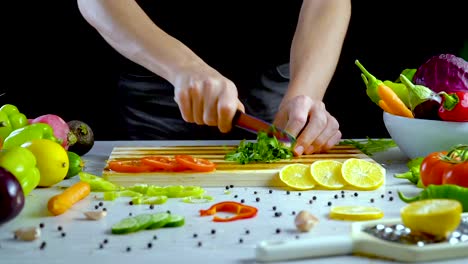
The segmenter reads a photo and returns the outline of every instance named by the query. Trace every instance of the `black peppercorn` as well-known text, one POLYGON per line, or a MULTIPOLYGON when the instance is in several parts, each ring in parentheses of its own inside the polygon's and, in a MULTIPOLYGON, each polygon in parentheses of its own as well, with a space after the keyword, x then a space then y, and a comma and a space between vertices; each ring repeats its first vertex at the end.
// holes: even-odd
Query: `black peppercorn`
POLYGON ((103 242, 105 244, 109 243, 108 242, 108 239, 104 239, 103 242))
POLYGON ((330 201, 326 204, 329 206, 333 205, 332 204, 332 202, 330 201))
POLYGON ((61 234, 62 237, 65 237, 66 235, 65 231, 64 233, 63 231, 61 234))
POLYGON ((283 214, 280 212, 275 212, 274 216, 275 214, 275 217, 279 217, 283 214))
POLYGON ((131 247, 127 247, 126 250, 128 252, 132 251, 131 250, 131 247))
POLYGON ((46 247, 46 243, 44 240, 40 245, 40 249, 42 250, 46 247))
POLYGON ((62 226, 58 226, 58 229, 57 227, 58 231, 62 231, 63 227, 62 229, 62 226))
POLYGON ((105 208, 101 209, 104 211, 107 211, 107 209, 105 208))
POLYGON ((389 197, 389 201, 393 201, 393 197, 389 197))
POLYGON ((148 248, 151 248, 152 247, 152 243, 150 241, 147 245, 148 248))
POLYGON ((301 196, 301 193, 299 191, 298 196, 301 196))
POLYGON ((372 197, 370 200, 371 203, 374 203, 374 199, 372 197))
POLYGON ((277 208, 275 207, 277 206, 274 206, 272 208, 274 212, 277 208))
POLYGON ((286 194, 289 195, 290 193, 290 191, 287 191, 286 194))
POLYGON ((215 234, 216 232, 215 228, 214 230, 213 228, 211 231, 211 234, 215 234))
POLYGON ((155 234, 153 237, 153 240, 157 240, 157 236, 155 234))
POLYGON ((242 198, 240 202, 243 203, 246 201, 243 199, 242 198))
POLYGON ((260 198, 258 197, 256 197, 256 202, 259 202, 260 200, 260 198))
POLYGON ((318 198, 315 196, 313 196, 312 199, 315 200, 318 198))
POLYGON ((243 239, 241 237, 239 240, 239 243, 243 243, 243 239))
POLYGON ((382 193, 381 198, 384 198, 384 194, 383 195, 382 193))
POLYGON ((103 202, 99 202, 98 206, 99 204, 99 206, 103 206, 103 202))
POLYGON ((273 192, 270 188, 269 193, 271 194, 273 192))
POLYGON ((294 211, 292 211, 292 215, 295 215, 297 213, 294 211))
POLYGON ((254 191, 255 196, 257 193, 257 191, 254 191))
POLYGON ((99 249, 103 249, 104 247, 105 246, 101 243, 100 245, 99 243, 99 249))
POLYGON ((96 204, 94 208, 97 209, 100 207, 97 205, 96 204))
POLYGON ((279 228, 278 229, 277 227, 276 232, 278 235, 281 231, 281 229, 279 228))
POLYGON ((133 205, 133 201, 129 201, 129 205, 133 205))
POLYGON ((198 236, 195 232, 193 235, 193 238, 197 238, 198 236))
POLYGON ((132 213, 130 211, 129 216, 132 216, 132 213))
POLYGON ((238 197, 237 193, 235 196, 234 194, 234 198, 237 198, 238 197))
POLYGON ((40 228, 44 228, 44 223, 40 223, 39 226, 40 228))
POLYGON ((169 214, 171 214, 171 211, 169 210, 165 211, 169 214))
POLYGON ((228 190, 229 190, 229 186, 225 186, 225 189, 228 190))
POLYGON ((198 243, 198 247, 201 247, 202 246, 202 242, 200 240, 198 243))
POLYGON ((231 188, 233 188, 235 186, 231 184, 230 187, 231 188))
POLYGON ((334 198, 337 199, 338 199, 338 195, 334 195, 334 198))
POLYGON ((152 203, 149 207, 150 209, 154 209, 154 205, 152 203))
POLYGON ((354 196, 357 197, 358 195, 357 191, 356 193, 355 191, 354 196))
POLYGON ((250 232, 251 231, 247 230, 246 229, 245 234, 249 234, 250 232))

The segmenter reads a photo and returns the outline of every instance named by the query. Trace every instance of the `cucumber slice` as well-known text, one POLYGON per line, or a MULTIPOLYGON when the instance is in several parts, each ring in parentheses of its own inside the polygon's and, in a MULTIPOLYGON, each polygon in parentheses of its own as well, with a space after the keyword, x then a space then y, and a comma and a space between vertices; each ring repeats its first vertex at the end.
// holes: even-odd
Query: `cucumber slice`
POLYGON ((128 217, 130 218, 125 218, 114 224, 111 228, 112 233, 115 234, 125 234, 136 231, 139 225, 138 221, 134 218, 132 217, 128 217))
POLYGON ((138 226, 136 231, 142 230, 147 228, 151 225, 153 224, 153 218, 152 214, 140 214, 133 217, 138 222, 138 226))
POLYGON ((167 224, 170 220, 170 215, 169 213, 161 212, 162 213, 158 213, 152 214, 152 222, 150 226, 146 229, 156 229, 162 227, 167 224))
POLYGON ((184 225, 185 221, 185 220, 184 216, 178 215, 172 215, 172 213, 169 217, 169 221, 162 227, 179 227, 184 225))

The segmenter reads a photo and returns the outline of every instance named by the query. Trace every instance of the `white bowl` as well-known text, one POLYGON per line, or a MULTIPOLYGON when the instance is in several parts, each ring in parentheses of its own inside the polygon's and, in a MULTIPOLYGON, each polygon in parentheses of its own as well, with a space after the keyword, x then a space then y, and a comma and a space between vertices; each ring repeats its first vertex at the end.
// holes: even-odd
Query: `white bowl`
POLYGON ((459 144, 468 144, 468 122, 452 122, 412 118, 408 118, 394 115, 384 112, 383 117, 384 123, 388 132, 403 153, 410 158, 422 157, 427 155, 432 152, 447 150, 453 146, 459 144))

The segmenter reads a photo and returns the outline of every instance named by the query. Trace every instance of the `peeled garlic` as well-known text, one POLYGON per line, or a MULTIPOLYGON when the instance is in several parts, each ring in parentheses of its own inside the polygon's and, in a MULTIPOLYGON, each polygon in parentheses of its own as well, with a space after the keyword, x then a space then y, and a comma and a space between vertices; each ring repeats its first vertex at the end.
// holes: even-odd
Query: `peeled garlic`
POLYGON ((14 234, 16 238, 24 241, 32 241, 40 237, 41 233, 41 230, 37 227, 33 226, 31 227, 27 227, 18 229, 14 231, 14 234))
POLYGON ((306 211, 303 210, 299 212, 295 219, 295 224, 298 230, 300 230, 302 232, 307 232, 316 225, 319 221, 315 216, 306 211))
POLYGON ((107 212, 105 211, 88 211, 84 213, 87 219, 93 220, 97 220, 101 219, 107 215, 107 212))

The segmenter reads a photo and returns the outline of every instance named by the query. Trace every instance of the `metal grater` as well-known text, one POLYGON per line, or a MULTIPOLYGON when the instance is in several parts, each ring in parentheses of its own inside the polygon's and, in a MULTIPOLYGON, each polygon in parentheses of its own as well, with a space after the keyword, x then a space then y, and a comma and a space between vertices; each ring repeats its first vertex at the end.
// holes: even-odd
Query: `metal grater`
POLYGON ((374 226, 370 226, 363 229, 363 231, 378 238, 388 241, 392 242, 422 246, 429 244, 447 242, 451 244, 468 243, 468 216, 464 216, 461 220, 460 224, 457 229, 453 232, 447 237, 438 237, 427 234, 417 233, 419 234, 412 234, 410 229, 406 227, 402 224, 378 224, 374 226))

